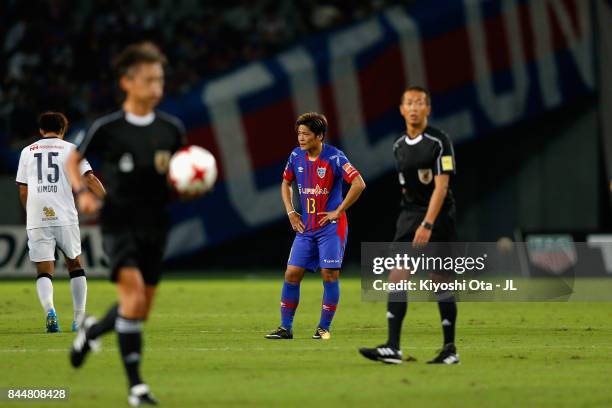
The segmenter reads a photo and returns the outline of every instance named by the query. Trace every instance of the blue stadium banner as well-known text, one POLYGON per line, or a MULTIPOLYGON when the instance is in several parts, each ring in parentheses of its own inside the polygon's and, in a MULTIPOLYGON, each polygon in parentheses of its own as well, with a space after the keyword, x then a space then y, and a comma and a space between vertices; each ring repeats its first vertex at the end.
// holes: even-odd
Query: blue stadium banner
POLYGON ((455 143, 477 137, 571 102, 595 92, 593 28, 589 2, 580 0, 508 0, 504 1, 448 0, 437 2, 434 10, 427 1, 411 7, 391 8, 363 21, 308 39, 266 60, 249 63, 201 84, 182 97, 166 99, 161 108, 182 118, 187 127, 189 143, 206 147, 214 153, 220 166, 220 180, 214 192, 197 202, 172 204, 173 226, 167 254, 170 258, 239 236, 285 217, 279 190, 282 172, 289 153, 296 145, 294 119, 306 110, 326 113, 330 123, 329 142, 341 148, 367 181, 374 180, 392 169, 391 153, 393 141, 401 135, 404 125, 398 111, 400 94, 406 85, 421 85, 431 89, 433 100, 432 123, 448 132, 455 143))

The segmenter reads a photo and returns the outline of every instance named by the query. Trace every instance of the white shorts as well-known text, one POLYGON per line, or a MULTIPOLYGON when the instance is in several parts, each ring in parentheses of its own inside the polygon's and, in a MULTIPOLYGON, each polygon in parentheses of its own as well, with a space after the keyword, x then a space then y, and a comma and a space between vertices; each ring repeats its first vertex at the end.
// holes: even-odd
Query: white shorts
POLYGON ((81 254, 81 243, 79 226, 75 224, 66 226, 56 226, 37 228, 27 230, 29 253, 30 260, 33 262, 54 261, 56 247, 62 251, 68 259, 74 259, 81 254))

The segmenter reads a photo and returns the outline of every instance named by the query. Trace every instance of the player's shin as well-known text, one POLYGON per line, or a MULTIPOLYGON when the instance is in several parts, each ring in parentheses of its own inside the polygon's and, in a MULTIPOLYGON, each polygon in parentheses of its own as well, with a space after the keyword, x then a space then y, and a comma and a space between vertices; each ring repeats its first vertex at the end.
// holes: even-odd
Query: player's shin
POLYGON ((70 279, 70 285, 72 297, 74 314, 74 322, 79 322, 85 314, 87 293, 87 282, 85 272, 82 268, 69 273, 70 279))
POLYGON ((282 288, 280 308, 281 316, 281 327, 288 329, 292 328, 295 313, 299 303, 300 291, 300 283, 294 284, 285 281, 282 288))
POLYGON ((41 306, 42 306, 46 316, 53 308, 54 310, 53 293, 52 276, 48 273, 39 273, 36 279, 36 284, 37 292, 41 306))
POLYGON ((118 335, 119 346, 123 362, 129 382, 130 387, 143 383, 140 377, 140 365, 142 349, 142 320, 138 319, 129 319, 118 316, 115 323, 115 329, 118 335))
POLYGON ((407 291, 391 291, 388 296, 387 310, 388 334, 387 346, 391 347, 400 350, 400 338, 403 321, 407 310, 407 291))
POLYGON ((443 345, 454 344, 455 338, 455 325, 457 314, 457 309, 455 297, 453 292, 446 291, 436 293, 440 315, 441 323, 443 334, 443 345))
POLYGON ((336 280, 332 282, 324 281, 323 284, 324 289, 323 296, 321 315, 319 325, 319 327, 329 331, 332 321, 334 317, 339 300, 340 294, 339 281, 336 280))
POLYGON ((95 339, 108 332, 115 329, 115 325, 118 314, 119 305, 115 303, 107 312, 105 316, 99 321, 90 328, 87 332, 87 338, 91 339, 95 339))

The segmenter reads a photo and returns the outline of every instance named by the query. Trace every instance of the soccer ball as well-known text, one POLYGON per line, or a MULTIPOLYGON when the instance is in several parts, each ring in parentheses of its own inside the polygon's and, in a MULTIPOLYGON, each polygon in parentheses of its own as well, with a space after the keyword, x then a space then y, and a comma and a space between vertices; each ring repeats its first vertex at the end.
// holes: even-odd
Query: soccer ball
POLYGON ((210 190, 213 186, 217 177, 217 170, 216 161, 213 155, 207 150, 198 146, 188 146, 176 152, 172 157, 169 164, 169 180, 179 194, 202 194, 210 190))

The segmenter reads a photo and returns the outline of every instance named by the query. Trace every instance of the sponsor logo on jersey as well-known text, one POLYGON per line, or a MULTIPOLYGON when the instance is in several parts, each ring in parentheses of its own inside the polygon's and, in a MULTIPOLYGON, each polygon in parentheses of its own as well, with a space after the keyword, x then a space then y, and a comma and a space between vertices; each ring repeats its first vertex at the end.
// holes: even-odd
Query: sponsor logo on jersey
POLYGON ((327 188, 322 188, 317 184, 315 188, 302 188, 300 184, 299 187, 298 185, 300 194, 313 195, 317 196, 320 195, 327 195, 330 193, 329 192, 327 188))
POLYGON ((454 170, 454 166, 452 156, 448 155, 449 156, 442 156, 441 160, 442 166, 442 170, 445 171, 450 171, 454 170))
POLYGON ((54 221, 58 219, 54 210, 52 207, 43 207, 43 212, 44 216, 42 219, 42 221, 54 221))
POLYGON ((43 212, 46 217, 55 217, 56 214, 55 213, 54 209, 51 207, 43 207, 43 212))
POLYGON ((422 184, 430 184, 433 179, 433 173, 431 169, 418 169, 418 177, 422 184))
POLYGON ((326 168, 324 167, 318 167, 317 170, 317 174, 320 178, 324 178, 326 174, 326 168))
POLYGON ((171 152, 167 150, 158 150, 155 152, 154 161, 155 167, 157 171, 161 176, 167 173, 169 167, 169 163, 171 158, 171 152))
POLYGON ((40 147, 39 146, 35 144, 31 146, 30 146, 29 150, 32 151, 36 150, 40 147))

